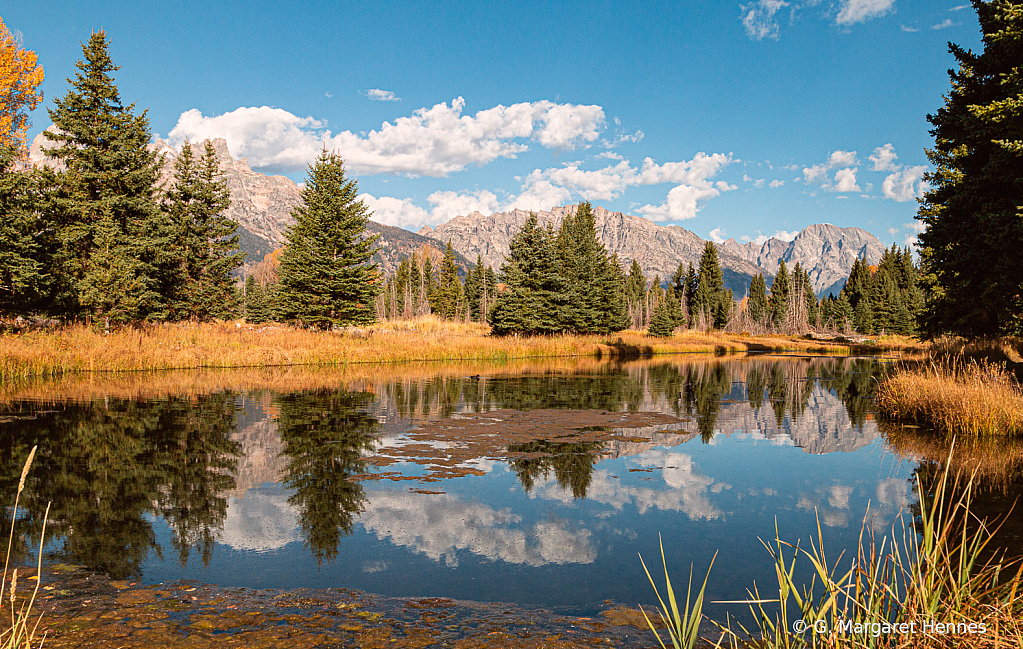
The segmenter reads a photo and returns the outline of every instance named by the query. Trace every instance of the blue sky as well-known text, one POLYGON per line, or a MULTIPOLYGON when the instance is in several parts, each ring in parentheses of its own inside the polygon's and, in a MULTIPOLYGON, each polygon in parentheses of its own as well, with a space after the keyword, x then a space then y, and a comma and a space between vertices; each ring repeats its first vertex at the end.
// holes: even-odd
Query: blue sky
MULTIPOLYGON (((148 109, 153 131, 173 143, 211 136, 225 137, 235 157, 245 156, 256 170, 301 179, 321 146, 339 150, 379 221, 414 229, 478 209, 486 213, 514 207, 542 209, 587 199, 596 205, 645 216, 660 224, 678 224, 706 238, 756 239, 822 222, 866 228, 887 243, 910 241, 930 139, 926 114, 938 108, 948 87, 948 40, 978 50, 981 40, 976 15, 962 0, 765 0, 702 2, 517 2, 151 2, 20 2, 0 13, 44 65, 46 104, 65 93, 83 42, 95 28, 107 30, 123 99, 148 109)), ((31 137, 51 123, 43 108, 32 113, 31 137)))

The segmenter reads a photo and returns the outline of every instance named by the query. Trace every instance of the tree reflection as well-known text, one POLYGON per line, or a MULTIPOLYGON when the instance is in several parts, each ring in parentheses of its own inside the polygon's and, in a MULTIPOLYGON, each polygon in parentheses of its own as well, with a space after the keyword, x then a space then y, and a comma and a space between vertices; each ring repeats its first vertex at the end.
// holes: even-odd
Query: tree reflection
POLYGON ((299 518, 303 535, 308 546, 319 562, 336 558, 341 539, 351 534, 355 517, 362 512, 366 498, 361 483, 352 477, 366 472, 365 452, 371 451, 379 429, 378 420, 368 412, 374 398, 370 392, 324 391, 303 392, 277 396, 275 403, 279 409, 278 429, 289 463, 283 483, 295 491, 288 502, 300 509, 299 518))
POLYGON ((51 503, 47 538, 60 540, 52 545, 55 558, 121 579, 137 575, 151 550, 162 556, 151 521, 154 514, 166 515, 181 562, 186 562, 191 546, 197 546, 205 562, 209 558, 215 531, 223 526, 227 501, 220 495, 235 485, 229 473, 236 465, 238 446, 227 437, 234 424, 235 408, 232 395, 222 394, 190 400, 177 398, 149 401, 119 399, 80 404, 64 404, 45 410, 36 404, 14 404, 18 415, 2 422, 3 492, 14 493, 27 448, 37 443, 39 447, 23 500, 30 527, 38 530, 47 501, 51 503))
POLYGON ((553 471, 558 485, 564 490, 570 489, 574 498, 584 499, 591 481, 593 469, 600 458, 600 453, 604 447, 603 442, 555 442, 544 440, 540 440, 529 443, 508 445, 508 452, 513 458, 510 463, 513 470, 527 493, 531 491, 537 480, 544 479, 553 471))

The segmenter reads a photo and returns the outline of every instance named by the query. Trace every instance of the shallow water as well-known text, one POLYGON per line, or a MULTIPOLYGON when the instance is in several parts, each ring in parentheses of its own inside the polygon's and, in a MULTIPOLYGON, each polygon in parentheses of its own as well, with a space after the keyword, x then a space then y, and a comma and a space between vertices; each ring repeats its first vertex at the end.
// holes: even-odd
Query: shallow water
MULTIPOLYGON (((588 616, 612 603, 650 603, 654 598, 638 556, 659 569, 659 537, 674 576, 684 578, 691 563, 701 575, 718 551, 708 591, 709 600, 741 600, 752 583, 771 585, 773 563, 760 538, 808 542, 819 526, 831 556, 854 549, 863 523, 882 535, 916 500, 912 479, 919 463, 890 451, 870 410, 878 360, 773 356, 697 357, 617 363, 550 362, 534 367, 402 371, 370 377, 303 379, 300 389, 251 387, 174 396, 126 395, 69 399, 58 393, 9 402, 0 412, 0 491, 13 494, 29 447, 40 447, 22 503, 28 529, 37 528, 47 501, 52 501, 45 557, 142 584, 187 578, 228 588, 352 588, 382 595, 506 602, 588 616)), ((711 616, 744 612, 741 606, 711 605, 711 616)), ((25 557, 36 535, 27 534, 19 550, 25 557)))

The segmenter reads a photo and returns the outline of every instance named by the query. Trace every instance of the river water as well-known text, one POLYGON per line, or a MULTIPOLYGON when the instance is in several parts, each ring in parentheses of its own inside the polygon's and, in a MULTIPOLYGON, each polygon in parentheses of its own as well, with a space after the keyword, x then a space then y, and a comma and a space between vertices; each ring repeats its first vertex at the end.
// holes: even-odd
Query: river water
MULTIPOLYGON (((14 493, 28 448, 40 446, 22 501, 26 533, 16 550, 28 558, 47 502, 52 503, 44 557, 142 584, 189 578, 220 586, 262 588, 352 588, 388 596, 424 596, 519 604, 586 616, 612 604, 633 605, 655 601, 639 558, 661 571, 659 540, 673 576, 683 582, 692 564, 700 577, 718 552, 707 591, 710 601, 743 599, 754 582, 769 591, 774 579, 772 558, 762 543, 779 538, 805 545, 820 532, 831 556, 855 550, 862 526, 882 537, 916 504, 915 476, 926 463, 904 435, 894 445, 872 414, 875 379, 884 364, 878 359, 747 355, 604 362, 582 359, 511 365, 425 365, 324 372, 173 375, 34 386, 11 394, 0 410, 0 491, 14 493)), ((743 606, 714 603, 711 616, 743 612, 743 606)))

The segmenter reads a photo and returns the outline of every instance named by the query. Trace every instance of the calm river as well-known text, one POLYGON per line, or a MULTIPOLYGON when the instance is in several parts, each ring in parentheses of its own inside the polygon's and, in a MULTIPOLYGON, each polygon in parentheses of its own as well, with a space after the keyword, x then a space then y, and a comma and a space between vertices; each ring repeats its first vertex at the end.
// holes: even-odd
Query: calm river
MULTIPOLYGON (((259 588, 347 587, 390 596, 440 596, 465 600, 509 602, 586 615, 610 604, 654 601, 638 555, 659 568, 659 536, 674 575, 682 581, 692 563, 700 575, 718 551, 708 591, 709 600, 740 600, 752 584, 773 584, 773 561, 759 539, 809 542, 819 524, 831 555, 854 549, 863 524, 883 536, 916 501, 915 475, 925 463, 902 431, 896 445, 872 415, 877 359, 764 356, 692 356, 618 363, 571 360, 509 366, 420 366, 327 373, 308 371, 160 376, 27 388, 0 407, 0 493, 14 493, 27 449, 40 445, 26 493, 24 517, 37 526, 47 502, 52 502, 46 561, 83 565, 112 577, 153 583, 186 578, 217 585, 259 588)), ((712 616, 743 608, 721 604, 708 608, 712 616)))

